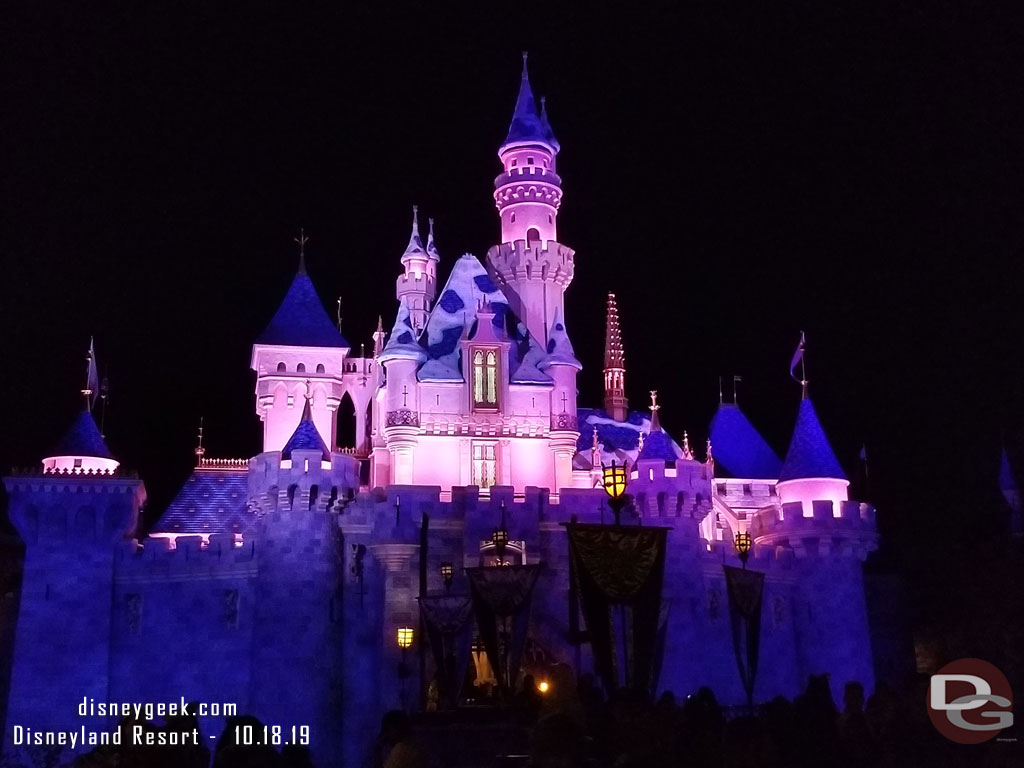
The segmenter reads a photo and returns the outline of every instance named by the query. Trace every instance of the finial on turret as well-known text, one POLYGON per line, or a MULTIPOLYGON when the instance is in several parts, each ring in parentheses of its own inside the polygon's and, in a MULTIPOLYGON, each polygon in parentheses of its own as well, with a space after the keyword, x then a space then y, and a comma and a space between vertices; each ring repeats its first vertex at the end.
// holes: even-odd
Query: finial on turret
POLYGON ((336 319, 338 331, 341 332, 342 328, 342 297, 339 295, 337 298, 337 302, 336 319))
POLYGON ((691 460, 694 458, 689 444, 688 433, 685 429, 683 435, 683 447, 682 445, 683 457, 684 459, 691 460))
POLYGON ((434 218, 430 217, 428 220, 429 225, 427 245, 426 250, 431 259, 438 262, 440 258, 434 239, 434 218))
POLYGON ((638 454, 643 451, 645 440, 645 434, 641 431, 638 437, 638 454))
POLYGON ((204 419, 201 415, 198 430, 197 441, 197 445, 194 450, 197 460, 197 466, 201 464, 205 453, 205 449, 203 446, 204 427, 203 426, 204 419))
POLYGON ((522 79, 528 79, 527 63, 528 55, 528 51, 522 51, 523 68, 522 73, 522 79))
POLYGON ((86 384, 81 393, 85 399, 85 409, 91 412, 94 403, 99 390, 98 372, 94 347, 94 340, 91 335, 89 348, 87 352, 87 361, 86 384))
POLYGON ((292 239, 300 246, 298 274, 306 274, 306 268, 304 258, 304 246, 310 240, 304 233, 304 228, 300 228, 300 236, 292 239))
POLYGON ((706 441, 706 463, 713 466, 714 462, 712 451, 712 445, 710 437, 706 441))
POLYGON ((737 375, 733 375, 733 404, 738 406, 738 391, 737 384, 742 381, 742 377, 737 375))
POLYGON ((718 387, 719 401, 719 405, 723 405, 723 396, 722 377, 720 374, 718 377, 718 387))
POLYGON ((806 346, 805 335, 803 331, 801 331, 800 341, 796 350, 791 360, 791 368, 790 373, 792 378, 800 383, 802 388, 802 395, 801 399, 807 399, 808 387, 808 382, 805 367, 805 350, 806 346), (801 369, 801 374, 800 379, 796 379, 795 370, 798 363, 801 369))
POLYGON ((651 431, 657 430, 661 429, 658 416, 658 412, 661 406, 657 402, 657 390, 650 390, 651 403, 650 407, 651 415, 651 431))

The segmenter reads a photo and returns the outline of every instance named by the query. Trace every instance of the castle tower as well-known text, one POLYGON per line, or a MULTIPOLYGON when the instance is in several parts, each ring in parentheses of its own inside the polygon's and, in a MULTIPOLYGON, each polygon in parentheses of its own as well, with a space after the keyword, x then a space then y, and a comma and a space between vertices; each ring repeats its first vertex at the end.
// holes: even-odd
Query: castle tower
POLYGON ((312 393, 311 413, 318 431, 331 446, 336 444, 337 429, 336 414, 343 393, 342 376, 350 346, 326 312, 306 271, 303 254, 300 258, 300 267, 279 308, 253 346, 251 368, 257 372, 256 410, 264 425, 263 451, 281 450, 299 423, 305 396, 312 393))
POLYGON ((418 221, 418 207, 413 205, 413 216, 412 229, 407 247, 401 258, 404 271, 397 279, 396 288, 396 297, 408 307, 411 327, 417 335, 424 327, 433 301, 436 296, 437 284, 436 268, 440 258, 433 241, 433 219, 430 220, 430 231, 427 250, 423 247, 419 232, 418 221))
POLYGON ((136 533, 140 508, 147 495, 139 478, 123 473, 101 437, 89 411, 82 412, 42 465, 42 471, 13 474, 3 479, 9 498, 8 515, 25 545, 24 572, 14 650, 6 734, 12 724, 30 725, 39 731, 68 729, 69 714, 88 729, 106 729, 108 719, 74 715, 84 696, 102 700, 108 695, 111 677, 110 643, 121 622, 130 621, 136 606, 115 604, 113 582, 116 545, 136 533))
MULTIPOLYGON (((399 306, 395 323, 387 343, 379 357, 380 362, 386 368, 387 383, 384 407, 383 430, 387 452, 375 452, 375 462, 390 460, 390 482, 397 484, 412 484, 414 454, 419 432, 419 384, 416 373, 421 363, 426 360, 426 354, 416 340, 417 332, 412 326, 410 310, 403 301, 399 306)), ((379 466, 374 475, 379 478, 384 477, 379 466)))
POLYGON ((561 310, 557 309, 553 324, 548 334, 547 353, 537 366, 552 379, 554 384, 551 394, 550 410, 551 416, 551 433, 550 444, 555 457, 555 489, 569 488, 572 482, 572 460, 577 448, 579 433, 577 414, 577 396, 576 378, 583 366, 576 357, 563 320, 561 310))
POLYGON ((562 194, 560 177, 555 173, 556 156, 560 148, 547 120, 546 105, 538 112, 528 75, 525 52, 520 89, 508 135, 498 151, 503 171, 496 178, 494 196, 501 224, 501 244, 492 247, 487 254, 488 267, 501 287, 505 289, 513 311, 522 319, 534 337, 546 343, 548 329, 552 327, 556 310, 562 309, 564 292, 572 280, 574 268, 574 251, 558 243, 556 221, 562 194))
POLYGON ((767 556, 793 563, 798 588, 794 616, 797 638, 798 681, 802 684, 810 674, 829 674, 833 696, 840 701, 846 682, 859 680, 867 690, 873 690, 874 678, 862 564, 867 555, 878 544, 873 509, 869 505, 848 500, 848 483, 822 428, 810 398, 801 400, 797 421, 777 486, 781 503, 761 509, 750 523, 755 556, 767 556))
POLYGON ((621 337, 618 312, 615 294, 609 292, 607 301, 606 332, 604 359, 604 410, 609 416, 617 421, 625 421, 628 415, 628 401, 625 395, 625 372, 624 349, 621 337))
POLYGON ((336 524, 336 503, 350 498, 358 488, 357 460, 350 455, 330 452, 316 426, 309 399, 305 401, 300 420, 278 457, 275 452, 261 454, 250 462, 250 493, 257 502, 255 555, 257 559, 253 601, 250 708, 268 723, 280 724, 285 733, 293 726, 309 726, 314 761, 324 765, 340 765, 342 745, 333 735, 343 715, 342 682, 346 660, 341 653, 343 627, 341 622, 344 557, 342 535, 336 524))

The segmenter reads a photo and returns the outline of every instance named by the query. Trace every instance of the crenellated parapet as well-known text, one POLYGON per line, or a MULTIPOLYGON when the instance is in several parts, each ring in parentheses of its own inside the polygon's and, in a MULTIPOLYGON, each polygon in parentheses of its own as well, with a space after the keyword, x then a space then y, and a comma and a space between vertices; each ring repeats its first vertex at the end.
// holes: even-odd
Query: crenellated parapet
POLYGON ((878 536, 875 521, 875 510, 870 504, 854 501, 813 500, 811 504, 811 514, 807 515, 807 507, 801 502, 782 503, 764 508, 753 517, 750 528, 756 553, 781 555, 788 549, 797 559, 842 556, 862 560, 877 547, 878 536))
POLYGON ((242 577, 255 576, 258 569, 256 555, 258 544, 254 539, 245 541, 231 534, 215 534, 208 537, 197 535, 181 535, 172 540, 168 538, 148 538, 142 542, 135 540, 122 542, 115 550, 114 563, 114 583, 211 580, 228 577, 242 577))
POLYGON ((497 209, 501 211, 509 206, 525 202, 543 203, 557 210, 560 205, 562 194, 561 179, 554 171, 541 167, 528 165, 521 167, 515 167, 495 178, 495 188, 494 197, 497 209))
POLYGON ((323 460, 317 452, 296 450, 289 459, 283 459, 279 451, 265 452, 249 460, 248 487, 249 508, 259 517, 277 511, 314 511, 318 512, 337 511, 338 505, 351 497, 359 487, 359 459, 351 452, 331 452, 329 461, 323 460))
POLYGON ((712 510, 711 472, 708 465, 691 459, 679 459, 674 462, 658 461, 640 461, 633 467, 628 488, 633 497, 637 512, 643 518, 666 518, 666 525, 671 518, 684 518, 699 524, 712 510))
POLYGON ((487 260, 501 285, 525 281, 554 282, 564 289, 571 283, 574 273, 574 250, 553 240, 542 242, 528 242, 524 240, 517 240, 513 242, 499 244, 488 249, 487 260))

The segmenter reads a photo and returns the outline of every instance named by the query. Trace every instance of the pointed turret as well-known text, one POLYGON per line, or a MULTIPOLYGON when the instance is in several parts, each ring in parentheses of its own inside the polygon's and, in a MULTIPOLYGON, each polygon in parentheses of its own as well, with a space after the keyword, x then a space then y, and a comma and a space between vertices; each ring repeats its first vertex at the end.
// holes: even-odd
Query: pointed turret
POLYGON ((557 308, 554 315, 554 320, 548 334, 548 341, 545 355, 537 366, 543 370, 554 365, 564 365, 573 367, 578 371, 582 369, 582 365, 575 355, 573 347, 566 330, 561 309, 557 308))
POLYGON ((628 413, 628 401, 625 395, 625 377, 624 348, 622 343, 618 312, 615 294, 609 291, 607 302, 605 350, 604 355, 604 409, 610 417, 617 421, 625 421, 628 413))
POLYGON ((323 461, 330 461, 331 457, 329 449, 317 429, 313 421, 310 403, 310 399, 307 395, 299 424, 285 445, 282 451, 282 459, 291 459, 293 451, 319 451, 323 461))
POLYGON ((777 455, 759 433, 739 407, 733 403, 721 402, 710 424, 710 437, 715 445, 717 462, 731 477, 749 479, 775 479, 780 477, 782 462, 777 455))
POLYGON ((349 348, 349 345, 325 310, 313 284, 305 270, 304 258, 300 258, 299 269, 277 311, 263 332, 256 340, 256 344, 307 347, 349 348))
POLYGON ((440 262, 440 257, 435 244, 434 235, 434 219, 430 217, 429 221, 428 240, 427 242, 426 251, 430 259, 436 262, 440 262))
POLYGON ((848 500, 848 481, 829 443, 810 398, 801 399, 799 411, 790 446, 779 475, 777 487, 781 503, 801 502, 805 515, 809 516, 813 504, 820 502, 831 502, 834 514, 838 515, 842 504, 848 500))
POLYGON ((549 121, 546 108, 546 97, 541 97, 541 108, 540 119, 542 128, 546 141, 552 146, 556 153, 560 150, 560 145, 555 136, 549 121))
POLYGON ((652 402, 650 407, 651 413, 651 420, 650 431, 642 442, 636 461, 637 465, 645 461, 673 462, 684 457, 683 452, 675 442, 661 427, 658 417, 658 413, 661 407, 657 402, 657 391, 651 391, 652 402))
POLYGON ((523 52, 523 66, 519 92, 509 130, 502 149, 511 145, 537 142, 548 144, 548 137, 551 128, 546 129, 538 112, 529 79, 527 64, 527 53, 523 52))
POLYGON ((408 307, 411 326, 417 333, 424 327, 433 301, 436 296, 436 267, 438 260, 437 251, 433 248, 432 225, 431 219, 431 236, 426 250, 423 246, 418 223, 418 206, 413 206, 413 215, 412 228, 408 244, 401 258, 404 271, 397 279, 396 294, 397 298, 408 307))
POLYGON ((801 400, 796 424, 789 448, 778 478, 780 482, 792 480, 812 478, 828 478, 846 480, 846 476, 841 467, 831 447, 809 397, 801 400))
POLYGON ((379 355, 380 362, 385 363, 395 360, 414 360, 420 363, 427 358, 424 350, 417 341, 417 335, 410 322, 410 311, 403 301, 399 306, 395 322, 387 343, 379 355))
POLYGON ((374 343, 373 348, 373 353, 374 359, 378 359, 384 347, 385 333, 383 329, 382 320, 382 316, 378 315, 378 323, 373 335, 373 339, 374 343))
POLYGON ((43 461, 43 467, 45 472, 74 471, 100 471, 111 472, 120 465, 107 446, 89 409, 85 409, 80 412, 75 420, 43 461))

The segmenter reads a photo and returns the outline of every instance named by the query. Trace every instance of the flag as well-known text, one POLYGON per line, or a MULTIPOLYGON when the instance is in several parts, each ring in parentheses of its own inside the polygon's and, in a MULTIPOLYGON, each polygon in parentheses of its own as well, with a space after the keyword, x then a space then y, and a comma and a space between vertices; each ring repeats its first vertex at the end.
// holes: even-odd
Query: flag
POLYGON ((790 373, 792 378, 800 383, 803 378, 797 378, 795 371, 797 365, 802 363, 805 347, 805 339, 804 332, 801 330, 801 337, 797 348, 793 355, 791 362, 791 368, 790 373))
POLYGON ((90 345, 87 358, 87 380, 86 387, 83 393, 86 397, 87 404, 90 412, 99 392, 99 379, 93 338, 90 336, 90 345))

